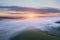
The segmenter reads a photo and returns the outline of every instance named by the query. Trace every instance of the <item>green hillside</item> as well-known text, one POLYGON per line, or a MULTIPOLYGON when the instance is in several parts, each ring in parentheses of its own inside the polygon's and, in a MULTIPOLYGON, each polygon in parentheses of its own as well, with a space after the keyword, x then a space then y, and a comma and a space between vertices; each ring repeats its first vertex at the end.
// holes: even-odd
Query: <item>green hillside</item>
POLYGON ((11 40, 60 40, 60 37, 46 32, 44 32, 37 30, 27 30, 29 31, 25 31, 20 34, 16 35, 16 36, 11 38, 11 40))

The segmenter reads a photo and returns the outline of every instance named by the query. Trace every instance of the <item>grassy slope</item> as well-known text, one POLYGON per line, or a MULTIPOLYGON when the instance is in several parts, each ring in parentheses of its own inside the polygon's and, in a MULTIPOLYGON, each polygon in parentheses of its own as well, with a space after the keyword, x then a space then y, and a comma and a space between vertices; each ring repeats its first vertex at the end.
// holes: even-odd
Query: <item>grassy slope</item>
POLYGON ((48 34, 48 33, 37 30, 28 30, 30 31, 25 31, 18 35, 16 35, 16 36, 11 38, 11 40, 60 40, 60 37, 58 36, 48 34))

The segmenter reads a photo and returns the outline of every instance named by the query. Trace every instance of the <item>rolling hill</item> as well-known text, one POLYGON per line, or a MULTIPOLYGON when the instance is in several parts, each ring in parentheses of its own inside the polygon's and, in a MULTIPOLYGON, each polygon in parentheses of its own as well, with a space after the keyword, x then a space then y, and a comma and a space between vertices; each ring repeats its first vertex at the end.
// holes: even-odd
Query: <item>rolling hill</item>
POLYGON ((46 32, 45 32, 38 30, 27 30, 29 31, 25 31, 21 33, 17 33, 19 34, 11 38, 11 40, 60 40, 60 36, 57 36, 53 34, 46 32))

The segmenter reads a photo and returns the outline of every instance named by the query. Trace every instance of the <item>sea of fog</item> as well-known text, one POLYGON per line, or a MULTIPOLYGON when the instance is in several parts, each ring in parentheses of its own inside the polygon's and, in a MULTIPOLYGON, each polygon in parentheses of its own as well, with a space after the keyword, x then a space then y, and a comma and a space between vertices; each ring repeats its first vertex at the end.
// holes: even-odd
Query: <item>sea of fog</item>
POLYGON ((54 33, 59 34, 60 33, 60 31, 57 32, 57 31, 55 30, 57 28, 60 27, 60 23, 56 23, 57 21, 60 21, 60 17, 40 17, 40 18, 33 18, 33 19, 0 19, 0 40, 9 40, 9 39, 14 34, 19 32, 21 32, 25 30, 31 30, 31 29, 39 29, 43 31, 48 31, 48 32, 51 32, 52 31, 52 33, 54 32, 54 33), (52 29, 53 28, 53 29, 52 29), (55 28, 55 29, 54 28, 55 28), (54 30, 53 29, 54 29, 54 30))

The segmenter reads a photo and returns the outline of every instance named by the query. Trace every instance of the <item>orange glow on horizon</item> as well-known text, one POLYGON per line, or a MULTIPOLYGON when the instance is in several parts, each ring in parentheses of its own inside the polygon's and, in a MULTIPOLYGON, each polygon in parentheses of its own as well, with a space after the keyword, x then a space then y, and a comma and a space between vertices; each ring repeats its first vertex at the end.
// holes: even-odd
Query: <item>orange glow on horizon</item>
POLYGON ((60 16, 60 13, 45 13, 47 14, 38 13, 26 12, 25 13, 21 13, 17 14, 16 12, 16 14, 4 13, 0 13, 0 17, 20 17, 29 18, 33 18, 43 16, 60 16))
POLYGON ((31 13, 27 13, 26 16, 28 18, 33 18, 37 15, 32 13, 31 13))

